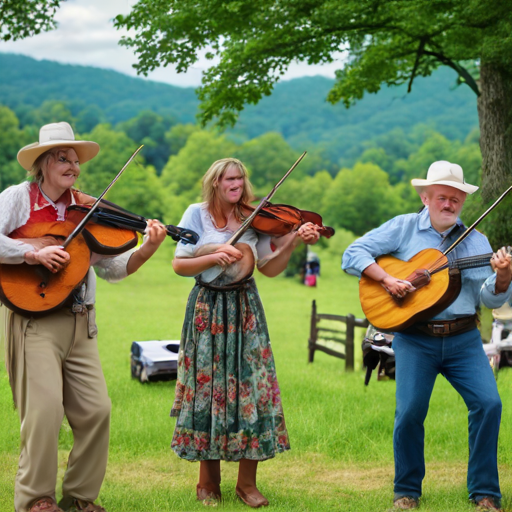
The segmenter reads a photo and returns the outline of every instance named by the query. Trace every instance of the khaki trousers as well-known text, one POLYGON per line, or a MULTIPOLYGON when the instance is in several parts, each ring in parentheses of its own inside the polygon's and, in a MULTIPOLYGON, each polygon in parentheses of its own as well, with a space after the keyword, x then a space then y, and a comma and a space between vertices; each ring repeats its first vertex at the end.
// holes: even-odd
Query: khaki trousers
POLYGON ((73 433, 74 440, 62 486, 63 495, 90 501, 97 499, 105 474, 108 454, 110 412, 111 405, 100 363, 97 346, 94 310, 81 314, 73 314, 69 309, 63 309, 40 319, 27 320, 14 314, 12 325, 18 324, 22 329, 13 329, 6 342, 11 344, 11 353, 15 360, 13 390, 21 421, 19 466, 15 483, 15 508, 17 512, 26 512, 32 501, 44 496, 55 498, 55 493, 58 465, 58 443, 60 427, 65 414, 73 433))

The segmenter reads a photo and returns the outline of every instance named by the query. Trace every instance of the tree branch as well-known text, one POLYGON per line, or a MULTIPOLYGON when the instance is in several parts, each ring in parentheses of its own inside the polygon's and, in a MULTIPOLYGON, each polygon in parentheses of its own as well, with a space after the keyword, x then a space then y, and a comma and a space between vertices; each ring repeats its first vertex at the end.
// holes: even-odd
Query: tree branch
POLYGON ((467 84, 473 91, 478 96, 480 96, 480 91, 477 84, 473 78, 467 70, 463 67, 457 63, 453 61, 447 57, 439 53, 430 51, 424 51, 424 55, 429 55, 435 58, 444 64, 450 67, 455 70, 458 74, 467 84))
POLYGON ((408 88, 407 92, 410 93, 412 89, 413 80, 414 80, 420 61, 421 57, 423 54, 424 48, 426 43, 426 39, 427 38, 423 37, 420 39, 420 43, 417 51, 416 56, 415 62, 412 70, 408 86, 408 88))

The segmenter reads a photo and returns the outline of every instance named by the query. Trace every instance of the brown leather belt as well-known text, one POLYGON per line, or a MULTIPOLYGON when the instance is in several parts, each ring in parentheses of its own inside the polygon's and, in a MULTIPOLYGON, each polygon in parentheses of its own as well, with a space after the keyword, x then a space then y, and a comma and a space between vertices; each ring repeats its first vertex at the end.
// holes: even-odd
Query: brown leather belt
POLYGON ((415 329, 432 336, 441 337, 464 333, 477 327, 477 314, 470 316, 447 321, 434 321, 426 323, 417 323, 412 326, 415 329))
POLYGON ((196 277, 196 284, 209 290, 222 292, 231 291, 237 290, 242 288, 255 279, 252 277, 253 273, 252 272, 247 276, 243 278, 243 279, 224 286, 216 286, 209 283, 206 283, 200 280, 200 278, 196 277))

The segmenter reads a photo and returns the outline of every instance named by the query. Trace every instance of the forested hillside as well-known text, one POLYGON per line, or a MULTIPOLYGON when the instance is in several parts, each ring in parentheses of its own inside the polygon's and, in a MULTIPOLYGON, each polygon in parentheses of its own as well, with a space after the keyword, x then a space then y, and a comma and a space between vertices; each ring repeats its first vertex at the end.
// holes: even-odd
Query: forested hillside
POLYGON ((78 185, 86 192, 99 194, 140 143, 145 145, 137 164, 133 164, 109 193, 109 199, 146 217, 159 217, 170 223, 177 223, 187 205, 200 199, 200 178, 213 161, 228 156, 240 158, 248 167, 257 196, 264 195, 279 179, 304 149, 309 154, 275 196, 275 200, 322 213, 326 224, 345 229, 359 235, 397 214, 416 210, 421 203, 409 183, 410 178, 425 176, 428 166, 435 160, 445 159, 462 164, 468 183, 479 183, 481 162, 475 98, 467 87, 453 88, 455 77, 450 71, 442 70, 429 79, 418 79, 412 94, 406 96, 404 88, 389 88, 363 99, 351 109, 326 103, 325 98, 332 81, 322 77, 302 78, 278 84, 273 95, 246 109, 234 129, 222 134, 210 127, 202 128, 194 123, 198 103, 192 88, 185 89, 128 77, 112 71, 60 64, 0 53, 0 190, 25 179, 25 173, 16 160, 17 151, 23 146, 37 140, 39 127, 49 122, 66 121, 72 125, 78 138, 93 140, 101 144, 100 154, 91 162, 83 165, 78 185))
MULTIPOLYGON (((412 93, 406 94, 406 87, 386 88, 374 95, 369 95, 348 110, 342 105, 330 105, 325 98, 334 81, 323 77, 307 77, 279 83, 271 96, 263 99, 258 105, 247 107, 232 133, 240 140, 251 139, 270 131, 278 131, 294 149, 306 149, 312 145, 322 150, 324 156, 331 161, 353 164, 369 141, 400 127, 406 134, 419 124, 425 124, 450 139, 463 140, 477 124, 476 98, 467 86, 454 88, 456 75, 451 69, 444 68, 428 79, 417 77, 412 93)), ((134 117, 143 110, 149 110, 164 116, 170 116, 180 123, 194 122, 198 103, 193 88, 182 88, 126 76, 116 72, 102 69, 35 60, 24 56, 0 53, 0 102, 15 111, 22 125, 32 123, 28 112, 49 100, 65 102, 74 116, 116 124, 134 117)))

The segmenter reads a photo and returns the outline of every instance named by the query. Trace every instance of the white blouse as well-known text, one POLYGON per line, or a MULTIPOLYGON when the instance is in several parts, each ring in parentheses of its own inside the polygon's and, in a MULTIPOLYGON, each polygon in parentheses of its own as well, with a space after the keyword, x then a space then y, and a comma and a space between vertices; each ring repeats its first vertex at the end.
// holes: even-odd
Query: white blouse
MULTIPOLYGON (((217 228, 207 208, 207 203, 203 202, 190 205, 185 212, 179 224, 180 227, 195 231, 199 236, 199 240, 196 245, 186 244, 180 241, 177 245, 175 256, 181 258, 194 257, 201 246, 209 244, 221 244, 226 243, 235 232, 227 228, 217 228)), ((272 257, 271 240, 271 236, 258 234, 253 229, 249 228, 242 236, 238 243, 245 243, 252 249, 257 266, 260 268, 272 257)), ((217 265, 202 272, 199 276, 203 282, 209 283, 222 274, 223 270, 221 266, 217 265)), ((239 275, 236 262, 228 266, 224 273, 229 282, 234 282, 244 277, 239 275)))

